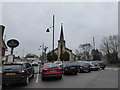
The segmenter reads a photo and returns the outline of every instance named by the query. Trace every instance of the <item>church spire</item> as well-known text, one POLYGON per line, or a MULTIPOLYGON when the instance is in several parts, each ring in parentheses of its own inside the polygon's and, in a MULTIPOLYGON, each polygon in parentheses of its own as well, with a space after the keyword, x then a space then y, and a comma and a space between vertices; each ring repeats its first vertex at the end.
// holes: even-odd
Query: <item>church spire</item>
POLYGON ((63 40, 64 40, 63 28, 63 23, 61 23, 61 32, 60 37, 60 41, 63 40))

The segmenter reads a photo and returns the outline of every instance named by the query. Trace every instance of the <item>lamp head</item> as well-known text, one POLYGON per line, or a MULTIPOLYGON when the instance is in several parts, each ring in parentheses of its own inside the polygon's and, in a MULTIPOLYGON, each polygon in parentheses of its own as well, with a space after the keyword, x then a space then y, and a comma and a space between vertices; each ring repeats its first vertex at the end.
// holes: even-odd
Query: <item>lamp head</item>
POLYGON ((47 28, 46 32, 50 32, 49 28, 48 30, 47 28))

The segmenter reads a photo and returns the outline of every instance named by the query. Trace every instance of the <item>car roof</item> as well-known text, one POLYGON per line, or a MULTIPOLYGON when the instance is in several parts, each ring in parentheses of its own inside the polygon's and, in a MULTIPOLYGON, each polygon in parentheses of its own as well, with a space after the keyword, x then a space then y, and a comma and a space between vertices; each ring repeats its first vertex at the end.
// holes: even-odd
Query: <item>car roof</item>
POLYGON ((61 61, 54 61, 54 63, 59 62, 63 62, 61 61))
POLYGON ((54 64, 52 63, 43 63, 46 64, 54 64))
POLYGON ((4 65, 9 64, 23 64, 28 62, 20 61, 22 62, 5 62, 4 65))

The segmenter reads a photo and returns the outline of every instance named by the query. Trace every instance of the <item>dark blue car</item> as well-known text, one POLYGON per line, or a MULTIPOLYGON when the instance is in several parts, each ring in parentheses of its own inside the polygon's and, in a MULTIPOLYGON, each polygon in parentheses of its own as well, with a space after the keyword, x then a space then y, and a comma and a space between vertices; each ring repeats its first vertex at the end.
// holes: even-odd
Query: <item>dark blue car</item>
POLYGON ((62 67, 63 69, 63 74, 73 74, 77 75, 77 74, 79 70, 79 69, 76 63, 74 62, 66 62, 68 63, 64 63, 62 67))
POLYGON ((89 62, 84 60, 85 61, 76 61, 77 64, 79 68, 79 72, 90 72, 91 70, 90 63, 89 62))

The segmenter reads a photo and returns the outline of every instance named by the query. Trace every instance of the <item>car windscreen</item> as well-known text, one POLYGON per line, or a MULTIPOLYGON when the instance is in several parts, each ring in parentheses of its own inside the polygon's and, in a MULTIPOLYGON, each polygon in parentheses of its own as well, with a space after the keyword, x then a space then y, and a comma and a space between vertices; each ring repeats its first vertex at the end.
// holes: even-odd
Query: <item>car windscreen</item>
POLYGON ((84 65, 88 62, 83 61, 79 61, 78 64, 80 65, 84 65))
POLYGON ((53 63, 58 64, 62 64, 62 62, 60 61, 56 61, 53 63))
POLYGON ((99 62, 95 61, 93 61, 92 64, 99 64, 99 62))
POLYGON ((3 65, 3 70, 19 70, 23 69, 23 65, 21 64, 16 64, 12 65, 10 64, 6 64, 8 65, 3 65))
POLYGON ((74 63, 67 63, 63 66, 76 66, 78 64, 74 63))
POLYGON ((50 68, 59 67, 59 65, 55 64, 45 64, 43 68, 50 68))

